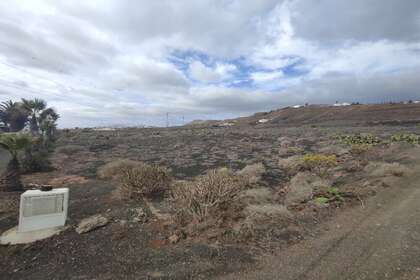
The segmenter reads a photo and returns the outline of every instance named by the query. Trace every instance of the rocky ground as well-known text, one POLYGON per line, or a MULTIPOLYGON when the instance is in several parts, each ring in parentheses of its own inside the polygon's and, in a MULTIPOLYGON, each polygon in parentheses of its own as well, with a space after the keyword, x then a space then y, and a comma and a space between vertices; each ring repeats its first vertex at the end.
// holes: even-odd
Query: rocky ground
MULTIPOLYGON (((47 183, 70 188, 69 228, 58 236, 28 245, 0 247, 0 276, 10 279, 206 279, 242 271, 246 268, 264 268, 261 264, 261 257, 286 250, 291 246, 321 236, 322 226, 349 209, 364 207, 375 194, 394 188, 400 180, 410 180, 414 164, 420 157, 418 145, 401 142, 389 143, 391 136, 401 133, 420 133, 420 127, 415 124, 352 126, 316 126, 312 124, 296 127, 284 127, 271 123, 253 125, 247 124, 228 126, 128 129, 101 131, 86 129, 61 131, 52 161, 57 170, 51 172, 25 175, 25 183, 47 183), (129 159, 168 166, 177 180, 188 180, 213 168, 227 167, 236 172, 247 166, 262 163, 266 170, 252 188, 243 191, 238 216, 233 223, 191 227, 182 229, 174 223, 170 195, 166 194, 152 202, 160 214, 144 217, 143 202, 121 200, 115 192, 116 182, 97 179, 97 169, 106 164, 121 159, 129 159), (301 167, 298 163, 307 154, 334 155, 337 164, 330 168, 325 176, 301 167), (383 141, 362 151, 337 139, 338 135, 352 135, 356 133, 370 133, 383 141), (80 234, 75 231, 81 220, 98 214, 107 220, 101 228, 80 234), (243 232, 244 226, 250 226, 247 232, 243 232)), ((17 224, 16 195, 4 194, 1 199, 0 216, 0 233, 17 224)))

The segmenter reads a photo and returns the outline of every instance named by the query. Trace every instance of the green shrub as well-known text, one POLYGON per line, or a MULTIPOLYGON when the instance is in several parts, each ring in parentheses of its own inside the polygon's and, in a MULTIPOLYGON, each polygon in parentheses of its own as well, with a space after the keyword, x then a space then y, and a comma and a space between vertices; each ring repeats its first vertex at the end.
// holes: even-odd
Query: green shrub
POLYGON ((313 172, 319 176, 321 177, 325 177, 330 169, 336 166, 337 164, 337 159, 335 155, 312 154, 311 154, 308 154, 303 157, 303 163, 302 163, 304 168, 313 172))
POLYGON ((360 134, 346 135, 341 135, 337 136, 338 140, 342 143, 348 145, 377 145, 382 143, 381 139, 371 134, 364 134, 358 133, 360 134))
POLYGON ((238 198, 241 191, 244 188, 239 177, 226 170, 210 170, 207 174, 198 177, 191 181, 178 183, 172 190, 172 195, 181 212, 187 213, 191 218, 197 221, 202 221, 211 216, 217 216, 222 212, 224 207, 230 204, 238 198))
POLYGON ((51 171, 53 168, 50 160, 49 159, 50 154, 47 148, 42 145, 35 144, 27 149, 26 148, 23 156, 22 163, 22 168, 25 173, 38 172, 44 172, 51 171))
POLYGON ((419 145, 420 143, 420 135, 412 134, 397 134, 391 136, 391 142, 406 142, 412 144, 419 145))
POLYGON ((322 197, 318 197, 314 199, 315 202, 322 205, 327 204, 329 202, 329 198, 321 196, 322 197))

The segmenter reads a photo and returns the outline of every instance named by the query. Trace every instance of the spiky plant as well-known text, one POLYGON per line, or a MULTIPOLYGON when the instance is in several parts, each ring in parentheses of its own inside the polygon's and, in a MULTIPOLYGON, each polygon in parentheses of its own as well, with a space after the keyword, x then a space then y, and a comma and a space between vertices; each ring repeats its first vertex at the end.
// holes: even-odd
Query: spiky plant
POLYGON ((2 175, 0 179, 0 191, 22 191, 23 187, 20 178, 20 165, 18 159, 18 152, 30 146, 32 142, 31 137, 25 134, 14 134, 9 133, 5 134, 0 134, 0 147, 1 147, 9 152, 11 156, 11 159, 8 164, 5 171, 2 175))

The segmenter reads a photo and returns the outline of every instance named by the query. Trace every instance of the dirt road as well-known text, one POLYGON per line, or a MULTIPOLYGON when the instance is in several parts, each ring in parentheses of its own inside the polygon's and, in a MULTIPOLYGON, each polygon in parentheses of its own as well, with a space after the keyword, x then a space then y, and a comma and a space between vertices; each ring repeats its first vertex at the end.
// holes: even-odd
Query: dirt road
POLYGON ((420 166, 417 165, 415 175, 401 179, 398 183, 380 193, 365 203, 364 207, 357 207, 343 212, 327 224, 321 236, 310 238, 283 251, 272 257, 262 258, 258 270, 251 268, 236 274, 228 275, 222 279, 261 279, 302 280, 307 279, 330 280, 344 279, 348 280, 359 279, 405 279, 409 280, 420 279, 420 166))

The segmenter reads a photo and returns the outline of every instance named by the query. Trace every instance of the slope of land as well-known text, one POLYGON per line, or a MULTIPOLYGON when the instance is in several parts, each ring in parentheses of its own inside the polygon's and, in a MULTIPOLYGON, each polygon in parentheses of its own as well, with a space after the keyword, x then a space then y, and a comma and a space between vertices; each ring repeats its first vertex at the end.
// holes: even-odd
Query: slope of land
POLYGON ((389 124, 398 125, 406 123, 420 123, 420 104, 399 104, 378 104, 366 105, 336 106, 328 106, 314 105, 298 108, 293 108, 289 107, 269 112, 258 113, 251 116, 236 119, 219 121, 203 121, 191 124, 196 126, 224 124, 231 122, 237 124, 257 124, 262 120, 266 120, 266 124, 271 124, 289 126, 297 126, 305 124, 322 125, 327 125, 331 126, 338 125, 344 125, 389 124))

